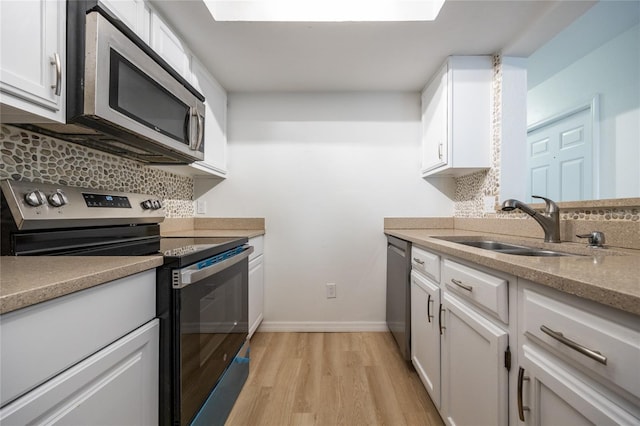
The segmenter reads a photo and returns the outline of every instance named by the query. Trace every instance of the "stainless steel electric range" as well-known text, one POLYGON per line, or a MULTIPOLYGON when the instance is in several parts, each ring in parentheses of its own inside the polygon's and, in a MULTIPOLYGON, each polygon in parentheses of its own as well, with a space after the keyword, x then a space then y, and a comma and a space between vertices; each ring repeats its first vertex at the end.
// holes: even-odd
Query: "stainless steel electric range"
POLYGON ((161 238, 159 227, 165 216, 161 201, 154 196, 139 194, 19 181, 3 180, 0 184, 2 191, 1 222, 1 256, 130 256, 160 254, 164 256, 164 265, 157 269, 156 309, 160 324, 159 418, 162 425, 223 425, 248 375, 249 367, 248 322, 248 257, 253 250, 247 243, 247 238, 161 238))

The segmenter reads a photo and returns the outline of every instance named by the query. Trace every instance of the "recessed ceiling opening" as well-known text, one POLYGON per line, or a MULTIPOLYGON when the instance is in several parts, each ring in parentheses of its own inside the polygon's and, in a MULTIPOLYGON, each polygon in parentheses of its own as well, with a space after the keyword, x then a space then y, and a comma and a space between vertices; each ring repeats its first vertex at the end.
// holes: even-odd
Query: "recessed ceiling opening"
POLYGON ((296 0, 228 0, 224 1, 210 0, 205 0, 205 4, 216 21, 273 22, 390 22, 413 21, 431 21, 435 20, 445 0, 296 0))

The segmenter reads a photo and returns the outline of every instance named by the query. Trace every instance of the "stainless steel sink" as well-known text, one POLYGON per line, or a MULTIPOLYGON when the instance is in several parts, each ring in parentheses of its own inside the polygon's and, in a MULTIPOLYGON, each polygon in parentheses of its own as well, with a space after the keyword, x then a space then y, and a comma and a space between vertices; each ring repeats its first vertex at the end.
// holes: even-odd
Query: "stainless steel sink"
POLYGON ((459 237, 433 237, 436 238, 460 244, 506 254, 521 256, 551 257, 568 256, 578 256, 580 255, 544 249, 517 245, 488 240, 482 240, 478 239, 470 240, 466 240, 459 237))

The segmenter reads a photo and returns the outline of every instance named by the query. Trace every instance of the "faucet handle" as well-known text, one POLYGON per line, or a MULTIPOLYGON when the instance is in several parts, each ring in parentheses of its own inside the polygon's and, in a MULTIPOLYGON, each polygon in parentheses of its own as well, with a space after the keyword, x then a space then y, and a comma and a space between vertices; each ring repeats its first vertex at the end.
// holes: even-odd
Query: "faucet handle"
POLYGON ((580 235, 577 234, 576 237, 581 238, 588 238, 588 246, 595 247, 603 247, 605 242, 605 236, 603 232, 598 231, 594 231, 588 234, 580 235))
POLYGON ((530 196, 533 198, 541 199, 545 201, 546 207, 545 212, 548 213, 554 213, 559 212, 559 208, 555 202, 548 198, 542 196, 532 195, 530 196))

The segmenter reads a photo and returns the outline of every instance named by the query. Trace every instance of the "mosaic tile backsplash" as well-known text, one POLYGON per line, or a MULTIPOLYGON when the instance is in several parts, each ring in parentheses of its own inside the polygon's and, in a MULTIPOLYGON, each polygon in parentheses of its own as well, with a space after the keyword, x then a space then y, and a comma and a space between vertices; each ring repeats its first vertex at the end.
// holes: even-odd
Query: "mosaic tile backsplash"
POLYGON ((154 195, 163 200, 167 217, 194 217, 193 198, 193 179, 146 166, 141 163, 111 155, 82 146, 10 126, 2 125, 0 131, 0 179, 23 180, 107 190, 142 193, 154 195))
MULTIPOLYGON (((528 218, 527 214, 516 212, 508 213, 500 212, 485 213, 485 198, 490 197, 494 199, 494 206, 498 203, 500 189, 499 185, 500 167, 501 124, 502 110, 501 104, 502 86, 502 55, 497 53, 494 57, 494 73, 492 89, 493 93, 492 136, 492 167, 488 170, 475 173, 455 179, 454 217, 461 218, 490 218, 513 219, 528 218)), ((597 208, 561 209, 561 219, 565 220, 616 221, 627 221, 636 222, 640 220, 639 210, 640 206, 625 208, 611 208, 607 209, 597 208)))

